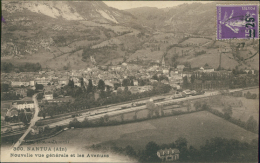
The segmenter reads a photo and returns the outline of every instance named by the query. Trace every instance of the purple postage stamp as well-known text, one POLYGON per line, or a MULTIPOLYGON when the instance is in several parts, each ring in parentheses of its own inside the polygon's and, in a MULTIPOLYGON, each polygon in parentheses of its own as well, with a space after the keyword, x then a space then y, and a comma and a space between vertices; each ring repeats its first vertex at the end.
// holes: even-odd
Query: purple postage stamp
POLYGON ((217 38, 218 40, 225 39, 232 39, 236 38, 239 39, 243 39, 258 38, 259 36, 259 10, 258 5, 249 5, 246 4, 242 5, 217 5, 217 38))

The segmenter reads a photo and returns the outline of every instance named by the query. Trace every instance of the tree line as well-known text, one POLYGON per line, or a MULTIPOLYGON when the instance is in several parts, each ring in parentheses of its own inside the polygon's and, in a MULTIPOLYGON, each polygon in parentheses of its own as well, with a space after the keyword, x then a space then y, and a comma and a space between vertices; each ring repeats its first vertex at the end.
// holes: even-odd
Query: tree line
POLYGON ((250 116, 248 120, 245 122, 231 117, 233 113, 232 108, 231 106, 224 106, 223 111, 222 109, 223 113, 219 111, 216 109, 214 109, 210 107, 207 108, 207 111, 211 112, 211 113, 223 118, 234 124, 235 124, 245 129, 254 133, 258 133, 258 125, 257 121, 252 117, 254 116, 250 116))
POLYGON ((81 87, 73 87, 73 82, 57 91, 57 95, 61 94, 67 96, 71 96, 76 98, 74 102, 75 103, 68 103, 59 105, 46 103, 44 109, 43 107, 39 113, 39 116, 43 116, 44 117, 47 115, 51 116, 69 112, 97 107, 105 105, 114 104, 143 98, 150 97, 155 95, 167 93, 171 90, 170 86, 159 82, 153 84, 153 89, 150 91, 148 91, 140 93, 133 94, 129 91, 127 85, 123 90, 119 90, 115 94, 111 89, 103 90, 105 89, 104 82, 100 80, 98 85, 97 87, 93 86, 92 81, 93 80, 89 80, 89 84, 88 84, 87 88, 81 87), (95 93, 99 95, 99 97, 95 97, 95 93))
POLYGON ((41 63, 27 63, 19 65, 13 65, 12 63, 8 62, 1 62, 1 71, 5 73, 15 72, 19 73, 20 72, 37 72, 41 70, 42 68, 40 64, 41 63))
POLYGON ((258 142, 256 138, 249 143, 243 142, 233 139, 229 139, 217 137, 206 140, 205 144, 201 146, 198 149, 193 146, 192 145, 188 146, 188 142, 186 138, 179 137, 176 141, 168 144, 163 144, 159 145, 153 141, 148 142, 143 150, 135 150, 132 146, 128 145, 125 147, 118 147, 115 143, 108 147, 100 145, 101 144, 93 145, 89 149, 98 150, 111 151, 118 154, 125 155, 135 159, 140 162, 159 162, 163 161, 157 156, 157 151, 161 149, 177 148, 180 152, 178 161, 183 162, 243 162, 254 162, 258 160, 258 142))
POLYGON ((5 116, 5 121, 8 122, 14 122, 12 123, 23 122, 26 126, 29 123, 32 117, 32 114, 29 108, 25 108, 25 111, 24 109, 18 110, 17 109, 18 115, 16 115, 18 116, 14 115, 11 117, 5 116))
POLYGON ((19 100, 22 96, 19 95, 21 94, 17 94, 14 92, 10 92, 6 93, 1 93, 1 101, 14 100, 19 100))
POLYGON ((107 126, 111 126, 124 124, 136 122, 139 122, 147 120, 154 119, 162 117, 175 116, 180 115, 193 113, 199 111, 207 110, 209 107, 209 105, 205 103, 202 103, 197 101, 194 103, 195 109, 195 111, 190 111, 188 104, 187 107, 187 111, 175 110, 173 110, 169 113, 164 113, 163 108, 163 106, 157 106, 152 102, 148 101, 146 104, 146 106, 148 110, 147 117, 137 118, 137 115, 138 111, 135 111, 135 114, 134 114, 132 119, 125 120, 124 118, 124 114, 121 114, 120 119, 121 117, 121 121, 109 119, 109 115, 107 115, 107 114, 99 118, 98 120, 94 121, 89 121, 87 117, 86 116, 82 122, 77 121, 79 120, 74 116, 72 117, 75 117, 69 124, 69 127, 82 128, 94 127, 107 126))

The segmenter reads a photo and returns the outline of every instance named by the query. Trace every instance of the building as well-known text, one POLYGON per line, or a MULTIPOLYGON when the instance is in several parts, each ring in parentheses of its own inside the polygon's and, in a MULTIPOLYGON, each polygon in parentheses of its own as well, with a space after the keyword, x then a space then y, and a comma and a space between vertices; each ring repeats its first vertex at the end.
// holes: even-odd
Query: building
POLYGON ((31 129, 30 133, 33 135, 36 135, 42 133, 44 131, 45 127, 39 126, 33 126, 31 129))
POLYGON ((114 84, 111 82, 107 80, 104 81, 105 85, 105 86, 109 86, 113 91, 114 89, 114 84))
POLYGON ((73 84, 75 85, 73 86, 81 87, 81 83, 77 82, 73 84))
POLYGON ((174 161, 179 159, 179 157, 180 151, 177 149, 173 149, 169 148, 171 149, 166 149, 162 150, 162 149, 158 151, 157 152, 157 156, 161 159, 163 160, 161 161, 174 161))
POLYGON ((35 107, 34 102, 32 101, 14 101, 16 102, 12 102, 12 108, 17 108, 19 110, 27 108, 34 109, 35 107))
POLYGON ((28 82, 14 81, 11 82, 11 87, 18 87, 25 86, 26 87, 30 85, 30 83, 28 82))
POLYGON ((163 74, 168 75, 169 75, 169 69, 163 69, 163 74))
POLYGON ((254 70, 245 70, 245 71, 247 74, 251 71, 252 74, 254 74, 254 70))
POLYGON ((67 97, 61 97, 54 99, 47 100, 45 99, 41 100, 41 103, 43 103, 47 101, 49 102, 47 103, 74 103, 75 99, 69 96, 65 96, 67 97))
POLYGON ((53 94, 46 94, 44 95, 45 99, 46 100, 52 100, 53 98, 53 94))
POLYGON ((53 98, 53 92, 51 88, 46 87, 44 91, 44 94, 45 100, 52 100, 53 98))
POLYGON ((51 83, 51 80, 47 78, 43 77, 41 78, 37 78, 35 79, 35 83, 37 84, 48 85, 46 84, 51 83))
POLYGON ((57 81, 59 82, 58 83, 61 85, 67 85, 68 83, 68 79, 61 79, 57 81))
POLYGON ((133 82, 134 86, 138 86, 138 80, 133 80, 133 82))
POLYGON ((165 60, 163 55, 162 62, 161 63, 162 67, 165 67, 165 60))
POLYGON ((205 67, 201 67, 200 70, 203 72, 214 72, 214 68, 213 68, 209 66, 203 66, 205 67))
POLYGON ((35 82, 33 81, 31 81, 29 82, 30 86, 35 86, 35 82))
POLYGON ((153 86, 149 85, 145 85, 147 86, 128 86, 128 89, 132 94, 146 92, 147 91, 151 91, 153 88, 153 86))
POLYGON ((19 89, 15 90, 17 96, 19 93, 20 96, 25 97, 27 96, 27 89, 23 88, 19 88, 21 89, 17 88, 19 89))
POLYGON ((182 72, 185 67, 184 65, 177 65, 177 68, 179 72, 182 72))

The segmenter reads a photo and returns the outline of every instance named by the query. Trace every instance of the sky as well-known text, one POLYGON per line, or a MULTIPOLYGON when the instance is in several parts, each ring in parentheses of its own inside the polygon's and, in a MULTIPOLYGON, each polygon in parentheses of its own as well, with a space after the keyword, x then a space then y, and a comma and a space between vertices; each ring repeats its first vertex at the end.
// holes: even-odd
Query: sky
MULTIPOLYGON (((193 1, 102 1, 106 4, 111 7, 113 7, 121 10, 133 8, 142 7, 150 7, 165 8, 170 7, 177 6, 184 3, 190 3, 188 4, 195 2, 193 1)), ((197 2, 204 3, 208 3, 211 1, 195 1, 197 2)))

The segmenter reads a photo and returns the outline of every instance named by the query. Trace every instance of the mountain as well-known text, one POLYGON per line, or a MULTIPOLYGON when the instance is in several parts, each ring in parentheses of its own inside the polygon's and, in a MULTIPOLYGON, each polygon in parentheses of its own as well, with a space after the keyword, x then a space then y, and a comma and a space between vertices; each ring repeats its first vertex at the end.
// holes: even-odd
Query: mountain
POLYGON ((191 4, 185 4, 174 7, 161 9, 150 7, 130 9, 126 10, 134 16, 139 18, 138 20, 142 25, 152 27, 153 29, 167 31, 178 33, 200 34, 207 35, 214 35, 215 30, 214 25, 215 27, 215 13, 213 9, 215 9, 215 3, 204 4, 198 3, 193 3, 191 4))
POLYGON ((67 20, 87 20, 110 23, 108 22, 118 23, 124 19, 128 19, 132 17, 129 13, 128 15, 123 11, 122 11, 109 7, 104 3, 100 1, 90 1, 82 2, 78 1, 74 2, 70 1, 44 1, 32 2, 28 1, 18 2, 8 2, 4 1, 2 4, 2 11, 10 14, 20 12, 18 13, 23 13, 30 12, 34 14, 40 14, 48 16, 52 18, 61 18, 67 20))
POLYGON ((19 60, 19 62, 25 61, 38 62, 44 65, 54 67, 60 64, 59 60, 64 60, 59 67, 69 66, 67 65, 72 63, 68 61, 72 55, 74 59, 75 66, 79 66, 86 65, 81 58, 83 48, 92 46, 108 40, 112 37, 116 37, 128 33, 139 32, 130 27, 122 25, 132 19, 136 19, 134 16, 127 12, 109 7, 104 3, 100 1, 86 1, 82 2, 60 1, 34 1, 12 2, 4 1, 2 4, 2 14, 6 23, 2 23, 1 34, 1 54, 2 60, 19 60), (69 62, 64 62, 65 59, 69 62))
MULTIPOLYGON (((184 4, 177 6, 160 9, 153 7, 144 7, 125 10, 119 10, 108 6, 104 3, 100 1, 24 1, 22 2, 2 1, 2 14, 5 20, 2 24, 1 33, 1 61, 11 62, 17 64, 28 62, 39 63, 44 67, 49 67, 55 69, 79 69, 92 66, 96 64, 100 65, 115 64, 126 62, 149 64, 154 62, 159 63, 164 55, 167 64, 173 64, 173 61, 180 64, 188 62, 193 66, 203 66, 206 62, 215 68, 219 67, 218 66, 217 60, 219 44, 223 44, 230 48, 236 46, 237 42, 227 43, 223 43, 215 40, 216 31, 215 22, 215 10, 217 1, 205 4, 198 3, 184 4), (214 57, 214 61, 210 60, 214 57)), ((226 61, 221 65, 225 68, 234 68, 235 66, 248 67, 258 67, 257 49, 258 45, 249 41, 245 41, 248 46, 248 55, 243 52, 235 53, 228 53, 222 56, 226 61)))

